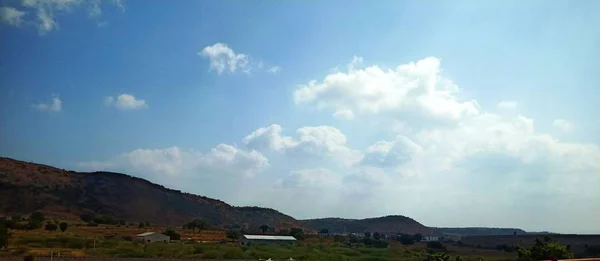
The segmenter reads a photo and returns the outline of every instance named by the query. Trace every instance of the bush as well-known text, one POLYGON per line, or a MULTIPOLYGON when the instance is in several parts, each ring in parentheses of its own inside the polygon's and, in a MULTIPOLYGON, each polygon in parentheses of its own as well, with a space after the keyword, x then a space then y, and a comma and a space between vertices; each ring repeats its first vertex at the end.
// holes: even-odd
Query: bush
POLYGON ((65 230, 68 228, 68 224, 65 222, 60 222, 59 225, 61 232, 67 231, 65 230))
POLYGON ((427 242, 427 248, 433 249, 446 250, 446 248, 441 242, 437 241, 430 241, 432 242, 427 242))
POLYGON ((574 254, 566 247, 554 241, 548 237, 544 237, 544 239, 537 238, 534 245, 526 249, 524 248, 518 248, 518 259, 526 261, 533 260, 546 260, 554 258, 559 259, 566 259, 573 258, 574 254))
POLYGON ((27 255, 22 259, 25 261, 34 261, 34 257, 30 254, 28 255, 27 255))
POLYGON ((45 230, 52 231, 56 231, 58 227, 57 226, 57 225, 53 223, 49 223, 45 225, 45 230))
POLYGON ((204 251, 203 258, 206 259, 220 259, 221 255, 219 251, 215 250, 209 250, 205 252, 204 251))
POLYGON ((167 228, 163 233, 165 235, 169 236, 171 240, 180 240, 180 234, 175 231, 171 228, 167 228))
POLYGON ((132 241, 133 240, 131 236, 123 236, 123 240, 128 241, 132 241))

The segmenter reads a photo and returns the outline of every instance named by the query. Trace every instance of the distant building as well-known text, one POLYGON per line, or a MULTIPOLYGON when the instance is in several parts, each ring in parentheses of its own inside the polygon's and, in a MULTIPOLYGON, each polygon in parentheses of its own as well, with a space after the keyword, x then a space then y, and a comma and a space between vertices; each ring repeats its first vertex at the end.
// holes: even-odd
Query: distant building
POLYGON ((422 241, 423 242, 428 242, 439 241, 439 237, 437 236, 423 236, 422 241))
POLYGON ((135 240, 140 242, 147 243, 159 242, 163 242, 167 243, 170 242, 170 237, 166 235, 160 233, 152 232, 147 232, 140 234, 136 235, 136 239, 135 240))
POLYGON ((255 245, 259 244, 260 245, 295 245, 297 241, 293 236, 282 236, 262 235, 244 235, 239 243, 244 246, 255 245))

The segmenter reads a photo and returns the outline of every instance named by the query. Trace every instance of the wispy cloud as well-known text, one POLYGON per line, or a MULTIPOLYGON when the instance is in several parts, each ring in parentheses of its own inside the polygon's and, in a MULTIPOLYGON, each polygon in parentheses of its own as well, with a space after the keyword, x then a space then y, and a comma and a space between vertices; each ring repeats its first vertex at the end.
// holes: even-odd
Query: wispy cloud
POLYGON ((502 101, 497 104, 498 109, 499 108, 502 109, 506 109, 513 110, 517 108, 518 107, 518 103, 515 101, 502 101))
POLYGON ((141 99, 137 99, 135 96, 128 94, 122 94, 116 97, 116 98, 111 96, 105 97, 105 105, 108 107, 115 107, 124 110, 139 109, 148 108, 148 105, 145 100, 141 99))
POLYGON ((33 107, 40 111, 59 112, 62 110, 62 102, 58 96, 56 95, 54 95, 54 96, 51 103, 42 103, 34 104, 33 107))
POLYGON ((574 128, 574 126, 571 122, 564 119, 557 119, 553 121, 552 125, 556 128, 563 132, 568 133, 572 132, 574 128))
MULTIPOLYGON (((17 27, 21 27, 22 25, 33 26, 37 28, 40 35, 43 35, 54 30, 59 30, 60 27, 56 17, 72 12, 80 7, 87 7, 88 16, 95 19, 100 17, 102 13, 101 4, 105 1, 99 0, 84 1, 80 0, 21 0, 20 5, 0 7, 0 22, 17 27)), ((122 10, 124 10, 123 2, 119 0, 113 0, 111 1, 105 0, 113 5, 118 7, 122 10)))

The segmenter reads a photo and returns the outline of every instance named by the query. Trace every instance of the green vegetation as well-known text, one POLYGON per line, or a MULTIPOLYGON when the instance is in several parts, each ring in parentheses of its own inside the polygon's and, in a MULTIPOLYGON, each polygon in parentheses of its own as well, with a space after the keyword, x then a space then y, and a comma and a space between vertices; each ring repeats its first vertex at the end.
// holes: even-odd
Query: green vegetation
POLYGON ((518 248, 518 259, 523 261, 544 260, 548 260, 552 258, 561 259, 566 259, 573 258, 574 254, 569 250, 569 247, 566 247, 556 242, 549 237, 544 237, 544 239, 537 238, 534 245, 528 248, 518 248))
POLYGON ((51 231, 55 231, 59 228, 58 227, 55 223, 47 223, 45 226, 45 230, 51 231))
POLYGON ((0 222, 0 249, 6 246, 8 243, 9 234, 4 222, 0 222))
POLYGON ((68 227, 68 224, 65 222, 61 222, 60 224, 59 222, 59 227, 61 231, 62 232, 66 231, 68 227))
POLYGON ((183 226, 186 230, 187 229, 191 230, 195 232, 196 230, 200 231, 202 230, 206 230, 210 228, 210 224, 206 221, 201 219, 196 219, 188 223, 183 226))
POLYGON ((226 233, 226 237, 234 241, 240 238, 242 234, 241 231, 231 229, 233 230, 228 230, 226 233))
POLYGON ((167 228, 162 234, 169 236, 171 240, 180 240, 180 234, 176 232, 176 231, 171 228, 167 228))

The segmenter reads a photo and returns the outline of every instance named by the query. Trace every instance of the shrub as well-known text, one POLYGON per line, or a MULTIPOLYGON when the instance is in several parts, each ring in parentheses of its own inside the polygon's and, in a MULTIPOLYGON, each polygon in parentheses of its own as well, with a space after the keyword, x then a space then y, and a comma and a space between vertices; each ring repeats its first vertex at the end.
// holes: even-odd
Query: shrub
POLYGON ((427 248, 433 249, 446 250, 446 248, 441 242, 437 241, 430 241, 432 242, 427 242, 427 248))
POLYGON ((22 259, 25 261, 34 261, 34 259, 33 255, 29 254, 27 255, 22 259))
POLYGON ((215 250, 208 250, 203 253, 203 258, 206 259, 220 259, 221 254, 220 253, 219 251, 215 250))
POLYGON ((52 231, 58 230, 57 229, 57 225, 53 223, 49 223, 45 225, 45 230, 52 231))
POLYGON ((180 234, 175 231, 171 228, 167 228, 163 233, 165 235, 169 236, 171 240, 180 240, 180 234))

